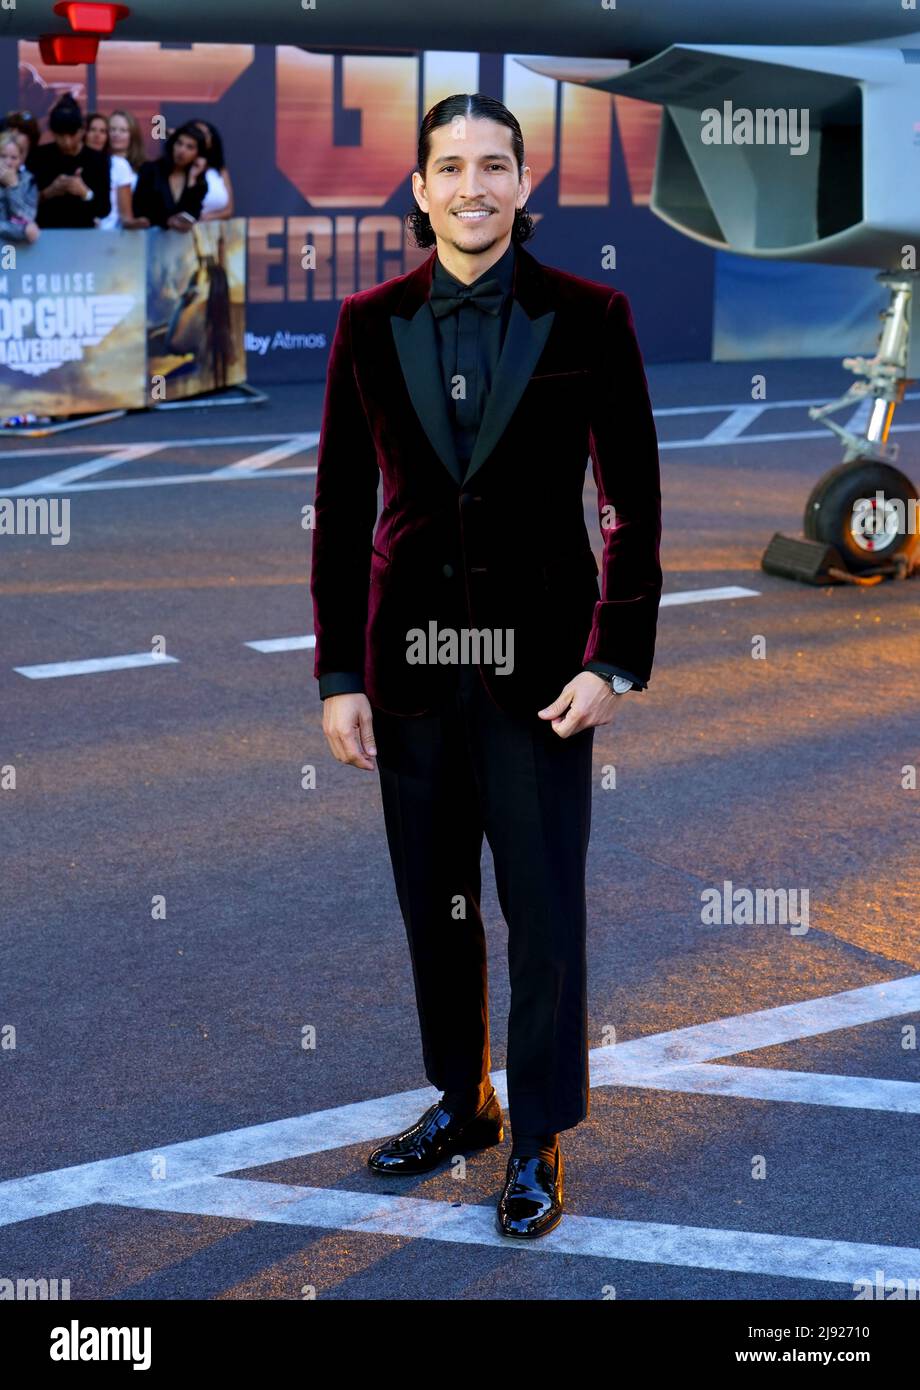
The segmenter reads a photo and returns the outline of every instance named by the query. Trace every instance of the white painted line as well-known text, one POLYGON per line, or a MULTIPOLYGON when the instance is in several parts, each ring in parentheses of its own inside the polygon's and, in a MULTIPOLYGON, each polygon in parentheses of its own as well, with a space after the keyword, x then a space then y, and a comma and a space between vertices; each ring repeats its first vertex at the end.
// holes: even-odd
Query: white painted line
MULTIPOLYGON (((883 1269, 885 1279, 916 1280, 920 1271, 920 1249, 798 1237, 789 1235, 598 1218, 567 1213, 561 1225, 528 1247, 532 1254, 569 1254, 611 1260, 813 1280, 851 1285, 867 1279, 874 1288, 876 1269, 883 1269)), ((408 1196, 318 1188, 233 1178, 211 1178, 154 1195, 155 1182, 149 1183, 147 1196, 118 1200, 116 1205, 254 1221, 506 1248, 512 1243, 496 1230, 494 1206, 465 1205, 460 1197, 461 1183, 457 1182, 457 1202, 426 1200, 408 1196)))
POLYGON ((723 586, 713 588, 684 591, 676 591, 662 595, 659 606, 671 606, 691 604, 697 602, 725 600, 753 596, 761 596, 761 592, 739 586, 723 586))
MULTIPOLYGON (((659 449, 664 450, 721 447, 726 444, 739 445, 756 445, 775 442, 787 442, 812 439, 823 439, 829 443, 837 442, 831 432, 825 428, 771 433, 760 433, 748 436, 741 436, 731 440, 712 443, 708 437, 665 441, 659 441, 659 449)), ((920 424, 912 424, 892 425, 890 434, 920 431, 920 424)))
MULTIPOLYGON (((139 1200, 145 1207, 161 1209, 166 1192, 202 1179, 375 1140, 401 1131, 437 1098, 438 1092, 429 1087, 372 1099, 78 1165, 0 1182, 0 1226, 92 1204, 139 1200), (166 1177, 153 1179, 164 1163, 166 1177)), ((591 1089, 609 1085, 635 1085, 655 1072, 688 1065, 920 1011, 920 974, 831 995, 713 1021, 592 1050, 590 1054, 591 1089)), ((492 1081, 501 1104, 507 1106, 506 1072, 492 1071, 492 1081)))
POLYGON ((634 1082, 628 1084, 621 1073, 619 1085, 632 1084, 641 1088, 690 1093, 721 1095, 783 1102, 908 1113, 920 1113, 920 1084, 879 1078, 785 1071, 762 1067, 706 1063, 649 1072, 637 1071, 634 1082))
MULTIPOLYGON (((301 476, 315 474, 318 466, 310 465, 251 472, 223 472, 195 473, 124 479, 107 479, 86 483, 74 483, 66 488, 68 494, 109 490, 117 490, 186 484, 234 481, 275 479, 281 476, 301 476)), ((18 491, 27 491, 31 489, 26 486, 18 491)))
MULTIPOLYGON (((165 1145, 109 1159, 104 1159, 0 1182, 0 1226, 91 1204, 140 1195, 147 1200, 176 1186, 225 1173, 319 1153, 383 1138, 404 1128, 437 1099, 438 1093, 428 1085, 422 1088, 165 1145), (165 1177, 153 1178, 155 1171, 165 1172, 165 1177)), ((492 1072, 494 1086, 505 1104, 506 1097, 499 1089, 498 1073, 492 1072)))
POLYGON ((245 642, 244 645, 257 651, 266 653, 311 648, 315 647, 315 635, 258 640, 245 642))
POLYGON ((81 464, 21 484, 5 491, 5 495, 12 496, 69 490, 68 485, 121 464, 152 455, 167 446, 162 442, 125 446, 111 452, 94 457, 81 464))
POLYGON ((28 666, 14 667, 15 671, 31 679, 42 679, 85 674, 144 666, 160 665, 178 662, 178 658, 166 655, 159 655, 148 651, 103 658, 79 660, 28 666))
MULTIPOLYGON (((661 417, 704 414, 711 413, 729 413, 746 406, 747 402, 725 402, 690 406, 686 405, 654 409, 655 417, 661 417)), ((775 410, 819 406, 827 403, 828 396, 813 398, 799 398, 774 401, 766 401, 758 403, 764 410, 775 410)), ((903 401, 920 400, 920 392, 910 392, 904 394, 903 401)))
MULTIPOLYGON (((281 433, 272 433, 245 435, 210 436, 176 439, 164 438, 156 447, 179 449, 218 447, 243 444, 264 444, 292 439, 294 432, 288 431, 281 433)), ((45 447, 43 443, 32 447, 10 450, 0 449, 0 463, 6 459, 34 459, 38 457, 79 455, 107 450, 117 452, 137 445, 128 443, 94 444, 72 444, 45 447)), ((0 429, 0 443, 5 436, 0 429)))
POLYGON ((669 1069, 675 1065, 704 1062, 915 1012, 920 1012, 920 974, 816 998, 717 1020, 643 1038, 633 1039, 591 1051, 591 1084, 619 1084, 626 1079, 626 1071, 640 1072, 669 1069))
POLYGON ((233 476, 241 472, 254 472, 268 467, 298 453, 307 451, 316 445, 320 437, 319 431, 296 436, 271 448, 249 455, 223 468, 213 471, 210 476, 214 478, 233 476))
POLYGON ((717 425, 705 436, 704 443, 724 443, 734 441, 747 427, 751 423, 761 415, 766 407, 764 402, 736 407, 727 418, 717 425))

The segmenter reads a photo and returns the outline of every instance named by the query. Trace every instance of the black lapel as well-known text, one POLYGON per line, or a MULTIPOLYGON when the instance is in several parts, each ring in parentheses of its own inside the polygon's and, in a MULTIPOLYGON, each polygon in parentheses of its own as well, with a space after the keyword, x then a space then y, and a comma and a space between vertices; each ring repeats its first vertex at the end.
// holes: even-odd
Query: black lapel
POLYGON ((406 278, 402 297, 390 320, 397 352, 412 404, 436 452, 456 482, 464 485, 493 452, 514 412, 544 348, 554 317, 549 290, 539 262, 521 247, 516 246, 513 300, 507 330, 474 451, 464 477, 454 445, 440 363, 434 320, 428 302, 436 251, 406 278))
POLYGON ((426 295, 411 318, 402 317, 398 311, 391 316, 390 322, 405 382, 416 413, 434 449, 457 483, 462 483, 462 469, 456 452, 441 370, 439 349, 434 321, 426 295))

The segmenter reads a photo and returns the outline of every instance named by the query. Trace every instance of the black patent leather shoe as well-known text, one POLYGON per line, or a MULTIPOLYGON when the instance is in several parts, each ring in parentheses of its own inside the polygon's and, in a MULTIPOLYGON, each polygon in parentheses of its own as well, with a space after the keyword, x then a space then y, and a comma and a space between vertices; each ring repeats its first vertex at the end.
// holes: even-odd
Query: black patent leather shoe
POLYGON ((373 1150, 367 1160, 368 1166, 377 1174, 405 1175, 428 1172, 456 1154, 476 1151, 501 1143, 504 1137, 502 1110, 494 1088, 484 1106, 470 1119, 460 1121, 439 1102, 430 1107, 415 1124, 373 1150))
POLYGON ((563 1214, 564 1198, 564 1163, 561 1147, 558 1143, 554 1168, 540 1157, 512 1157, 508 1163, 505 1185, 497 1206, 497 1227, 502 1234, 520 1239, 530 1239, 542 1236, 559 1224, 563 1214))

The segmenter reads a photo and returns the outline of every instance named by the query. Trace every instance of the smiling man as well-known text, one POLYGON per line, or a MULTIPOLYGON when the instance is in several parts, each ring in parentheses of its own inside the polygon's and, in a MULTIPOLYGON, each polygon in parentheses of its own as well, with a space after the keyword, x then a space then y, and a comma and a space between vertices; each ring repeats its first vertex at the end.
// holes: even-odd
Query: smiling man
POLYGON ((511 998, 507 1043, 507 1087, 513 1143, 496 1215, 501 1233, 526 1240, 550 1231, 563 1216, 564 1166, 558 1135, 589 1115, 585 866, 591 815, 593 729, 614 719, 623 693, 646 686, 653 660, 660 593, 660 482, 656 432, 628 300, 614 288, 541 265, 522 245, 534 229, 526 204, 532 182, 518 121, 499 101, 461 93, 437 103, 422 121, 409 224, 419 245, 436 247, 418 269, 343 300, 331 353, 318 458, 311 588, 324 735, 337 760, 378 774, 397 896, 408 936, 426 1076, 442 1095, 415 1124, 372 1150, 367 1164, 380 1175, 413 1175, 503 1140, 503 1114, 491 1081, 486 945, 480 906, 482 841, 488 837, 507 931, 511 998), (603 591, 584 518, 583 486, 590 455, 604 540, 603 591), (479 647, 449 640, 432 660, 412 659, 421 635, 432 631, 493 637, 479 647), (511 636, 514 663, 488 660, 511 636), (383 508, 377 519, 377 484, 383 477, 383 508))

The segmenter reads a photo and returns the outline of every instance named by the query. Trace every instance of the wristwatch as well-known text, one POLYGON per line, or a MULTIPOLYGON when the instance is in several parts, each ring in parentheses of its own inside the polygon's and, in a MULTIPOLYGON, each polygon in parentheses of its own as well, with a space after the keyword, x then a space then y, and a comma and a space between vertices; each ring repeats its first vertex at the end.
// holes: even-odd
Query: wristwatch
POLYGON ((634 688, 634 683, 624 677, 617 675, 609 676, 605 674, 602 677, 610 686, 613 692, 618 695, 626 692, 634 688))

